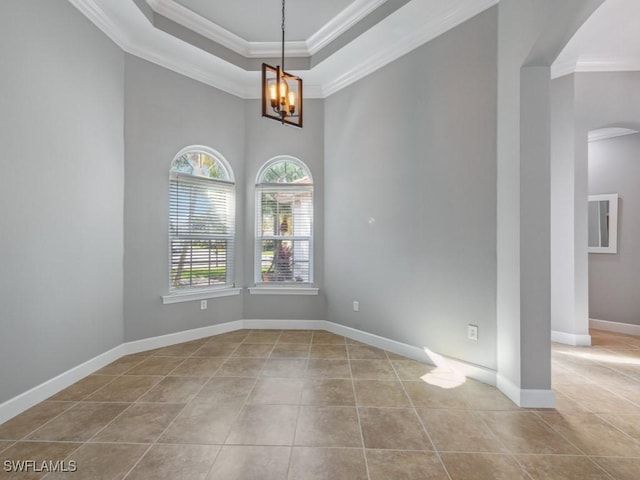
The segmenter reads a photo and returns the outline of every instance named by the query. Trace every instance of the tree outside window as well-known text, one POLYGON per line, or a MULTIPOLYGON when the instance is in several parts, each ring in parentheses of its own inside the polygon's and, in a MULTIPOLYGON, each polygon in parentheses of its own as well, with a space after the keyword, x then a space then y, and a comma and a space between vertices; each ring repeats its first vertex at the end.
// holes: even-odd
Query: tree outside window
POLYGON ((309 170, 301 161, 292 157, 277 157, 264 165, 259 174, 256 189, 256 284, 299 283, 312 283, 313 184, 309 170))

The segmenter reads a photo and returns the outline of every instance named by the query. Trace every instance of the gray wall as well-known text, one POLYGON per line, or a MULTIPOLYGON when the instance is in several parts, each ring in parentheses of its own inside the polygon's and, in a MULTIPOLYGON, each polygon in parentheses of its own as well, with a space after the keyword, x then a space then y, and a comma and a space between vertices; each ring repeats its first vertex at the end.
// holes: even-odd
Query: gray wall
POLYGON ((589 310, 591 318, 640 325, 640 298, 637 291, 640 280, 640 190, 637 183, 640 178, 640 133, 591 143, 589 145, 589 194, 619 193, 618 226, 618 254, 589 254, 589 310))
POLYGON ((414 345, 425 346, 434 351, 494 369, 496 365, 496 68, 497 9, 491 9, 325 100, 325 268, 328 320, 414 345), (467 340, 467 324, 479 325, 479 341, 467 340), (351 310, 354 299, 360 302, 360 312, 351 310))
MULTIPOLYGON (((610 72, 606 73, 580 73, 559 78, 552 82, 553 100, 553 178, 554 204, 552 210, 552 218, 556 226, 553 233, 554 252, 552 256, 554 270, 564 270, 570 277, 557 277, 552 283, 556 306, 564 305, 563 309, 557 309, 553 317, 553 330, 581 334, 588 332, 588 317, 610 320, 598 301, 591 298, 594 293, 591 276, 591 260, 602 255, 587 254, 588 218, 587 204, 588 184, 591 180, 588 171, 588 131, 608 127, 622 127, 640 130, 640 72, 610 72)), ((634 323, 638 320, 628 316, 613 315, 622 323, 634 323)))
POLYGON ((123 52, 65 0, 3 0, 0 4, 0 57, 2 61, 0 80, 0 144, 2 148, 0 184, 0 251, 2 270, 0 279, 0 403, 120 344, 123 337, 123 175, 124 59, 123 52))
MULTIPOLYGON (((243 212, 245 208, 244 165, 244 104, 240 99, 130 55, 126 55, 125 87, 126 91, 125 120, 126 153, 125 172, 125 237, 124 300, 125 342, 236 320, 242 318, 242 296, 209 299, 207 310, 200 310, 200 301, 193 301, 163 305, 160 296, 168 294, 168 207, 169 171, 172 160, 178 151, 189 145, 205 145, 218 151, 231 165, 236 180, 237 246, 243 245, 244 235, 243 212)), ((243 285, 243 263, 247 258, 241 248, 236 248, 236 285, 243 285)))
POLYGON ((541 397, 546 397, 545 403, 551 405, 550 315, 550 200, 550 65, 578 28, 604 0, 502 0, 498 6, 499 15, 498 68, 497 197, 497 329, 498 385, 519 404, 539 404, 541 397), (528 390, 521 399, 517 399, 517 390, 528 390))
POLYGON ((245 210, 243 216, 246 234, 244 246, 244 277, 246 286, 254 286, 255 214, 255 185, 258 172, 265 162, 278 155, 290 155, 303 161, 311 171, 314 182, 314 285, 320 288, 319 295, 315 296, 287 295, 249 295, 245 289, 244 318, 251 319, 293 319, 312 320, 325 319, 324 264, 324 142, 324 100, 305 100, 304 105, 303 129, 285 126, 276 122, 261 117, 260 100, 250 100, 245 102, 245 175, 245 210))
POLYGON ((576 110, 575 75, 567 75, 551 81, 551 117, 552 121, 551 136, 552 143, 551 154, 551 207, 550 211, 551 225, 551 323, 552 331, 575 335, 576 343, 589 344, 587 261, 586 208, 585 198, 587 194, 586 132, 579 132, 576 127, 576 110))

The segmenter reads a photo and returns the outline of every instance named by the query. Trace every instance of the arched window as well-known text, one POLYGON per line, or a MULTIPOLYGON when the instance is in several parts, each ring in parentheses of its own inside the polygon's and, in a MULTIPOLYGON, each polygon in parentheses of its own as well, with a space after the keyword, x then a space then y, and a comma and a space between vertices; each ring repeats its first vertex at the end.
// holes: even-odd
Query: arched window
POLYGON ((256 251, 255 280, 256 284, 309 284, 313 282, 313 181, 310 171, 304 163, 294 157, 280 156, 267 162, 258 173, 256 189, 256 251))
POLYGON ((170 173, 169 215, 170 255, 170 291, 194 289, 232 287, 234 282, 233 268, 235 233, 235 186, 232 170, 224 158, 217 152, 209 148, 200 146, 192 146, 181 150, 172 161, 170 173))

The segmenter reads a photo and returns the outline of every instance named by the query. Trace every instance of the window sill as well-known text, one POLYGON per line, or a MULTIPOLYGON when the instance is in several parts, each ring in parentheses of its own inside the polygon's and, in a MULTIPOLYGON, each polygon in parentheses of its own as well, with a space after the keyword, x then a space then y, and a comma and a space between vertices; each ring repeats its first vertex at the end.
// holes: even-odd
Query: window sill
POLYGON ((186 293, 177 293, 161 296, 163 304, 169 304, 213 298, 232 296, 240 295, 241 289, 239 288, 225 288, 225 289, 194 291, 186 293))
POLYGON ((249 287, 248 290, 251 295, 318 295, 319 288, 311 287, 305 287, 269 286, 257 286, 255 287, 249 287))

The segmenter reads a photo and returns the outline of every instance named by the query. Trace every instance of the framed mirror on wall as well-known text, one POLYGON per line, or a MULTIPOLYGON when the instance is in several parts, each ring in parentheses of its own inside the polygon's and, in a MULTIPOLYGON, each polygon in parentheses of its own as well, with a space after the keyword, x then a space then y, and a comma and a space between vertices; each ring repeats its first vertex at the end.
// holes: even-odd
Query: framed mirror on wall
POLYGON ((604 253, 617 254, 618 194, 604 194, 602 195, 589 195, 588 200, 588 253, 604 253))

